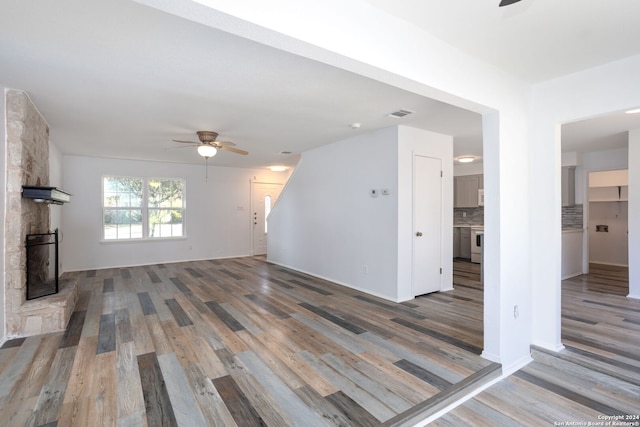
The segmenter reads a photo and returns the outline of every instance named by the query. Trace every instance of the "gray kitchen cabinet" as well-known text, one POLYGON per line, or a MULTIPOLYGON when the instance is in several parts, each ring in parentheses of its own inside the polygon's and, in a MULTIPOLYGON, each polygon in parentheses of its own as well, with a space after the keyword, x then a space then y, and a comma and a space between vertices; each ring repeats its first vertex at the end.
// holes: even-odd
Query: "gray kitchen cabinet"
POLYGON ((471 227, 460 227, 460 247, 459 258, 471 259, 471 227))
POLYGON ((561 183, 562 197, 562 206, 565 207, 575 206, 575 166, 569 166, 567 167, 562 167, 561 183))
POLYGON ((453 227, 453 257, 456 258, 460 257, 460 228, 458 227, 453 227))
POLYGON ((478 190, 483 188, 483 175, 471 175, 454 177, 454 208, 475 208, 479 206, 478 199, 478 190))

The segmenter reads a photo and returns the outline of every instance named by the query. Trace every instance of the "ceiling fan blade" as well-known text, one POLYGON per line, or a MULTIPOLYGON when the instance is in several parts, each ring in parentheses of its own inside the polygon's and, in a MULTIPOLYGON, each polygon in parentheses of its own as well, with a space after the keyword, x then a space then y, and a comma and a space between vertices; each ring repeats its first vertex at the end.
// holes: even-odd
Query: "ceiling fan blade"
POLYGON ((177 146, 168 147, 167 149, 177 149, 188 148, 199 145, 200 144, 193 144, 189 145, 177 146))
POLYGON ((187 143, 192 144, 199 145, 202 143, 191 141, 175 140, 175 139, 171 141, 181 143, 187 143))
POLYGON ((226 147, 232 146, 230 147, 236 146, 236 144, 230 141, 216 141, 216 145, 217 144, 221 146, 228 146, 226 147))
POLYGON ((248 151, 243 150, 231 147, 224 145, 218 145, 217 149, 218 148, 222 150, 228 151, 239 154, 243 155, 247 155, 248 153, 248 151))
POLYGON ((507 6, 520 1, 521 0, 501 0, 499 4, 499 7, 507 6))

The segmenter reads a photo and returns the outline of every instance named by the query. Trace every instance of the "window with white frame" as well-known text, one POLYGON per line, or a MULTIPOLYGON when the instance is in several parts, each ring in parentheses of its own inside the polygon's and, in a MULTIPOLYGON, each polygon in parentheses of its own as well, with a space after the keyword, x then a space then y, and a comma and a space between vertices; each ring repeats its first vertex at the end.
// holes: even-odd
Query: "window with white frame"
POLYGON ((184 213, 185 209, 184 194, 184 180, 172 178, 149 178, 105 176, 103 180, 103 240, 121 240, 151 238, 172 238, 184 236, 184 213))

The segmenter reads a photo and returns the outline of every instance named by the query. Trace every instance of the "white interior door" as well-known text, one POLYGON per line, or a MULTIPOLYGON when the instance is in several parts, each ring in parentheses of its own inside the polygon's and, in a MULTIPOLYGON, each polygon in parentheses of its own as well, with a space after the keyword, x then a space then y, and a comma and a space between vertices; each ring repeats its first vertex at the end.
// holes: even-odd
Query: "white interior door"
POLYGON ((413 233, 412 287, 414 296, 441 290, 441 281, 442 213, 442 192, 441 159, 415 155, 414 160, 413 203, 413 222, 414 226, 413 233))
POLYGON ((268 227, 267 218, 270 211, 274 205, 279 195, 282 188, 282 184, 268 183, 262 183, 254 182, 252 185, 252 235, 253 255, 262 255, 267 253, 267 241, 268 227))

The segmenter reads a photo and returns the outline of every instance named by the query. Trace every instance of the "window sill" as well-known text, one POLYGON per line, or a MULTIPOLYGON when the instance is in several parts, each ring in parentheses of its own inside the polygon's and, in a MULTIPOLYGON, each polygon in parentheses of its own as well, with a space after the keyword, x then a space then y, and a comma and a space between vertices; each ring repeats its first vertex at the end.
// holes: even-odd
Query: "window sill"
POLYGON ((182 236, 180 237, 153 238, 145 238, 123 239, 107 239, 109 240, 102 239, 97 242, 101 244, 128 243, 138 243, 161 242, 168 242, 183 241, 187 240, 187 236, 182 236))

